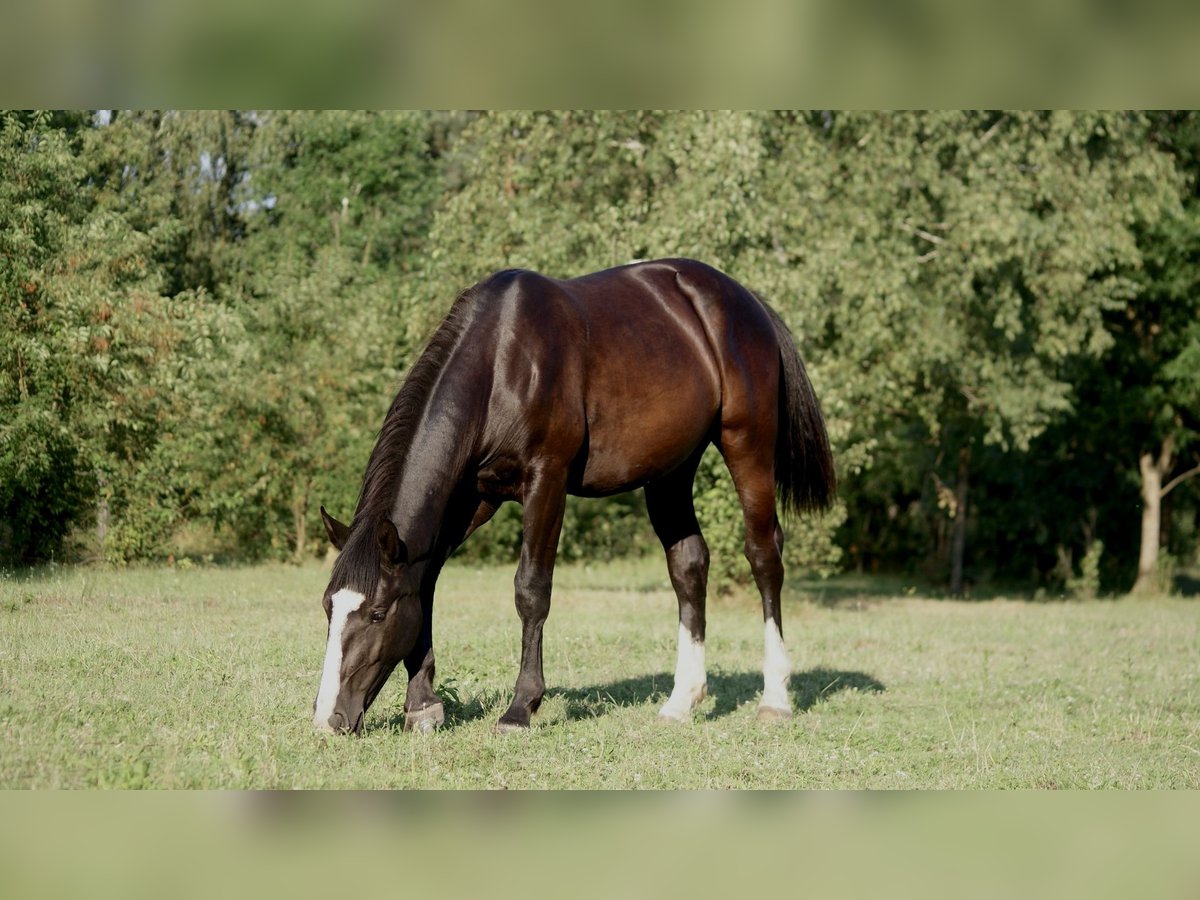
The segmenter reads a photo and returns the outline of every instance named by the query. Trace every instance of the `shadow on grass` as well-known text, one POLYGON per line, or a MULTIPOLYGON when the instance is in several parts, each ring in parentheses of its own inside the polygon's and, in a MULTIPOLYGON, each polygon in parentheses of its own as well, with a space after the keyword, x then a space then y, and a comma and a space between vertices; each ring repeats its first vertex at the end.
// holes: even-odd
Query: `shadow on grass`
MULTIPOLYGON (((615 708, 641 706, 650 701, 663 702, 669 694, 674 681, 670 673, 659 673, 628 678, 602 685, 578 689, 561 689, 548 692, 549 696, 560 696, 566 699, 568 718, 574 720, 598 717, 615 708)), ((795 712, 805 712, 839 691, 850 689, 874 693, 885 691, 884 685, 872 676, 859 672, 836 671, 827 669, 814 669, 792 675, 788 685, 795 712)), ((727 672, 716 670, 707 674, 708 694, 716 703, 704 718, 711 720, 728 715, 744 704, 757 700, 762 690, 762 673, 757 671, 727 672)))
MULTIPOLYGON (((827 608, 866 610, 890 600, 912 598, 953 602, 982 602, 1000 599, 1024 600, 1032 602, 1063 599, 1061 590, 1057 593, 1034 590, 1027 585, 1002 581, 968 582, 963 596, 952 596, 947 587, 920 578, 887 574, 875 575, 843 573, 824 580, 814 579, 798 579, 787 584, 787 596, 807 600, 827 608)), ((1183 591, 1181 579, 1176 578, 1177 589, 1183 591)))
MULTIPOLYGON (((636 707, 664 702, 673 685, 673 675, 662 672, 631 677, 589 687, 548 689, 547 698, 561 697, 565 700, 568 720, 583 720, 601 717, 614 709, 636 707)), ((793 674, 788 685, 795 712, 802 714, 840 691, 855 690, 866 693, 881 693, 887 688, 874 677, 864 673, 819 668, 793 674)), ((704 717, 711 720, 727 716, 743 705, 757 700, 762 691, 762 673, 757 671, 725 672, 719 670, 707 673, 708 694, 716 703, 704 717)), ((458 699, 456 690, 442 691, 446 717, 444 728, 452 728, 502 712, 510 696, 507 692, 489 691, 463 702, 458 699)), ((404 721, 398 710, 374 727, 400 730, 404 721)))

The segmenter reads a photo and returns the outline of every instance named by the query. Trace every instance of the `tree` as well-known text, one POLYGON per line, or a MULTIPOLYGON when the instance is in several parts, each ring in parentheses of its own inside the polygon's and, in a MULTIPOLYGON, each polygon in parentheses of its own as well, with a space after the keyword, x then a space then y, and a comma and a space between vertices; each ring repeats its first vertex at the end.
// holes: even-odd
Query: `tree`
POLYGON ((1133 283, 1119 271, 1139 261, 1133 224, 1157 219, 1172 200, 1170 160, 1145 148, 1146 119, 1138 115, 981 113, 844 114, 788 120, 770 193, 781 212, 775 216, 776 252, 790 263, 779 269, 782 291, 814 298, 797 306, 802 332, 817 337, 835 410, 848 400, 854 425, 845 443, 852 468, 867 467, 882 452, 904 454, 930 481, 927 505, 944 510, 951 527, 945 546, 952 593, 963 592, 969 478, 982 446, 1023 449, 1058 415, 1071 408, 1067 366, 1077 355, 1097 355, 1110 343, 1103 316, 1130 296, 1133 283), (822 157, 806 146, 816 141, 826 150, 822 157))
POLYGON ((231 256, 244 231, 246 210, 239 202, 241 189, 249 174, 249 154, 259 124, 257 115, 233 111, 151 110, 147 111, 113 111, 106 124, 89 132, 86 150, 89 180, 97 206, 122 216, 132 228, 148 238, 150 263, 162 274, 164 295, 201 292, 211 298, 219 295, 224 284, 238 271, 231 256))
POLYGON ((51 125, 48 116, 23 117, 9 112, 0 121, 0 293, 5 299, 0 311, 0 492, 0 558, 23 560, 54 554, 71 519, 90 502, 96 487, 86 439, 73 427, 77 414, 76 388, 86 387, 86 378, 66 351, 78 335, 79 308, 52 288, 50 282, 67 267, 87 208, 76 190, 81 174, 64 131, 51 125))
POLYGON ((214 384, 206 434, 195 436, 197 471, 210 473, 202 506, 217 524, 232 527, 244 552, 305 558, 314 545, 317 496, 333 508, 352 507, 363 465, 405 359, 415 353, 403 327, 400 278, 422 244, 437 191, 436 168, 427 142, 429 121, 423 114, 295 113, 260 116, 247 158, 247 175, 234 194, 243 219, 243 236, 229 252, 233 264, 219 296, 237 316, 240 331, 226 350, 237 355, 222 383, 214 384))
MULTIPOLYGON (((792 524, 786 550, 789 567, 830 572, 845 552, 859 566, 924 564, 960 593, 974 576, 1018 574, 1065 585, 1081 556, 1112 585, 1131 578, 1139 538, 1129 513, 1142 496, 1141 589, 1151 582, 1160 545, 1178 554, 1194 546, 1200 470, 1200 326, 1197 120, 1195 114, 950 112, 914 113, 571 112, 449 113, 82 112, 4 114, 0 134, 0 556, 27 560, 60 554, 71 529, 93 528, 114 561, 163 553, 182 522, 207 521, 236 539, 240 554, 303 557, 315 547, 314 500, 351 507, 373 434, 402 373, 458 292, 494 269, 517 266, 568 276, 644 258, 687 254, 719 266, 771 302, 793 330, 823 406, 840 472, 843 504, 828 517, 792 524)), ((563 555, 619 554, 652 544, 640 496, 568 505, 563 555)), ((695 490, 718 584, 745 578, 740 509, 717 453, 703 460, 695 490)), ((464 550, 481 557, 511 552, 520 528, 510 508, 464 550)))
POLYGON ((1169 494, 1200 473, 1200 331, 1200 117, 1192 112, 1155 116, 1155 141, 1172 155, 1187 179, 1181 185, 1183 207, 1179 214, 1152 224, 1143 231, 1141 242, 1145 264, 1137 279, 1138 292, 1108 319, 1114 342, 1102 368, 1091 375, 1102 382, 1110 397, 1109 420, 1115 434, 1124 435, 1129 457, 1136 457, 1142 508, 1135 593, 1148 593, 1163 588, 1157 576, 1162 530, 1162 504, 1169 494))
POLYGON ((155 381, 156 366, 171 353, 179 334, 150 258, 150 242, 119 214, 96 205, 86 166, 84 122, 77 117, 5 115, 0 126, 0 290, 6 298, 0 330, 0 406, 5 410, 0 427, 0 508, 11 535, 7 556, 25 561, 57 554, 68 531, 100 503, 99 529, 107 529, 107 503, 125 489, 125 477, 151 445, 170 398, 155 381))
POLYGON ((259 256, 300 254, 311 261, 326 247, 345 247, 363 265, 372 264, 381 270, 409 270, 424 241, 438 187, 433 129, 435 123, 428 114, 407 112, 283 111, 258 115, 248 174, 237 191, 246 227, 259 256))
POLYGON ((206 521, 233 538, 240 554, 304 557, 313 546, 314 492, 334 503, 350 504, 377 419, 363 410, 383 410, 398 367, 412 348, 404 343, 398 279, 418 250, 436 193, 436 163, 426 141, 435 120, 442 134, 454 127, 443 119, 420 114, 168 112, 116 113, 108 124, 94 130, 89 145, 90 182, 99 206, 140 228, 150 265, 160 272, 166 299, 155 307, 169 314, 179 352, 155 360, 155 393, 165 401, 140 453, 121 467, 130 488, 113 496, 109 555, 119 559, 158 553, 175 528, 187 521, 206 521))

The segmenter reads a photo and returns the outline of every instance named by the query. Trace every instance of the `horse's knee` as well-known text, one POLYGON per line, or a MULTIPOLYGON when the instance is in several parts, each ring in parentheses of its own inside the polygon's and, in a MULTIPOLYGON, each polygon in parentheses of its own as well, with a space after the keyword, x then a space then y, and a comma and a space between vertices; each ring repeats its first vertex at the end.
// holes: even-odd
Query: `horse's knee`
POLYGON ((693 535, 672 547, 668 556, 668 562, 676 578, 680 579, 691 588, 706 584, 709 568, 710 554, 706 543, 700 535, 693 535))
POLYGON ((752 568, 756 571, 763 569, 782 569, 782 548, 773 536, 767 540, 753 540, 748 536, 744 545, 744 553, 752 568))
POLYGON ((518 569, 514 582, 516 607, 522 619, 545 619, 549 612, 551 587, 551 577, 542 573, 518 569))

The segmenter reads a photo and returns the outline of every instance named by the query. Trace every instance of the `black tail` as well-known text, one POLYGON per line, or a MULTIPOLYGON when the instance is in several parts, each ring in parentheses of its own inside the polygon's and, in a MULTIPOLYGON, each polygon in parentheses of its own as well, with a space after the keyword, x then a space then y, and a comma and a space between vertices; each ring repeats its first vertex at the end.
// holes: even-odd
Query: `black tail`
POLYGON ((776 440, 775 479, 780 501, 785 514, 829 509, 834 500, 837 486, 833 460, 821 408, 789 330, 779 315, 763 301, 776 333, 782 366, 779 399, 779 427, 776 440))

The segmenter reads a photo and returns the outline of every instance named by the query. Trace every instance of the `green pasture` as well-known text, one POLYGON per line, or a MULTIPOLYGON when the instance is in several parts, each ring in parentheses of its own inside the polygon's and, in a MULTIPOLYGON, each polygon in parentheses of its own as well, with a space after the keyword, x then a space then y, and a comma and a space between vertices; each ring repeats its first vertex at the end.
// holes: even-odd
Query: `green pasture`
POLYGON ((402 733, 403 680, 394 679, 375 702, 361 738, 316 735, 309 720, 323 652, 324 618, 318 601, 326 575, 320 565, 109 570, 67 567, 0 577, 0 786, 12 788, 1196 788, 1200 786, 1200 602, 1188 598, 1036 603, 1021 599, 951 601, 869 581, 794 582, 786 591, 783 623, 796 670, 791 685, 797 716, 788 723, 758 723, 753 712, 760 688, 761 616, 756 598, 743 593, 710 600, 708 623, 709 696, 689 725, 663 726, 654 716, 670 688, 676 637, 675 601, 661 560, 559 567, 545 642, 547 697, 528 735, 496 736, 491 726, 507 704, 517 668, 519 626, 511 596, 511 568, 451 565, 441 579, 435 625, 440 690, 446 700, 447 726, 431 736, 402 733))

